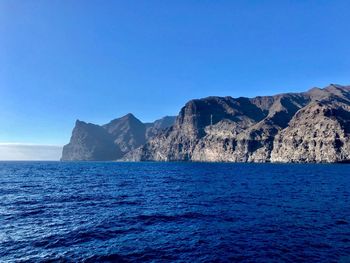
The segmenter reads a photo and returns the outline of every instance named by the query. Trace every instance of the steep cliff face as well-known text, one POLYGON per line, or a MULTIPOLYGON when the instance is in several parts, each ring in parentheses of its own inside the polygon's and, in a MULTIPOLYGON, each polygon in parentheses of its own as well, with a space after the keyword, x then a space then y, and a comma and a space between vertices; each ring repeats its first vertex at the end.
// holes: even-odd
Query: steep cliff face
POLYGON ((305 93, 293 94, 287 94, 249 99, 245 98, 213 97, 188 102, 181 110, 177 118, 174 126, 158 135, 139 148, 126 154, 123 160, 130 160, 145 161, 149 160, 164 161, 218 161, 251 162, 340 162, 349 160, 349 117, 348 119, 350 91, 349 87, 344 87, 337 85, 332 85, 324 89, 313 89, 305 93))
POLYGON ((283 94, 272 96, 250 98, 211 97, 189 101, 181 110, 177 118, 171 117, 166 117, 151 123, 144 124, 131 114, 114 120, 107 124, 102 126, 77 121, 70 143, 63 148, 62 160, 113 160, 120 159, 130 161, 214 161, 237 162, 350 162, 350 87, 333 84, 323 89, 314 88, 306 92, 283 94))
POLYGON ((348 90, 337 87, 331 87, 325 90, 317 91, 318 95, 323 95, 296 113, 291 121, 289 126, 276 136, 274 143, 274 147, 271 156, 271 161, 276 162, 348 162, 350 159, 350 105, 348 90))
POLYGON ((146 143, 146 136, 145 138, 146 129, 145 125, 133 115, 130 113, 122 117, 114 120, 113 120, 107 124, 102 126, 112 137, 115 145, 119 147, 124 154, 132 150, 133 150, 142 145, 146 143))
POLYGON ((124 156, 125 153, 129 152, 146 143, 147 136, 149 136, 146 131, 151 130, 154 135, 159 133, 162 129, 173 125, 174 117, 168 117, 158 120, 153 123, 144 124, 133 115, 132 114, 128 114, 120 118, 115 119, 103 126, 77 121, 72 133, 70 143, 64 146, 61 160, 66 161, 110 161, 119 159, 124 156))
POLYGON ((74 128, 72 134, 71 138, 70 143, 64 146, 62 154, 62 160, 71 161, 78 161, 82 160, 89 161, 103 161, 117 159, 123 156, 119 148, 114 145, 112 136, 104 129, 100 126, 89 123, 87 123, 77 120, 74 128))

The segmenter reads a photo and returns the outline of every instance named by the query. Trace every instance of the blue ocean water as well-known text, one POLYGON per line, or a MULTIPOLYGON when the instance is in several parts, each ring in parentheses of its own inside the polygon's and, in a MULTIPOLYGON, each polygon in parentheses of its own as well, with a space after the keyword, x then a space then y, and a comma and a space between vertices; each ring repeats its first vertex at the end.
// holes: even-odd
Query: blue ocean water
POLYGON ((350 262, 350 165, 306 165, 250 164, 188 163, 92 163, 36 162, 0 162, 0 262, 241 262, 350 262))

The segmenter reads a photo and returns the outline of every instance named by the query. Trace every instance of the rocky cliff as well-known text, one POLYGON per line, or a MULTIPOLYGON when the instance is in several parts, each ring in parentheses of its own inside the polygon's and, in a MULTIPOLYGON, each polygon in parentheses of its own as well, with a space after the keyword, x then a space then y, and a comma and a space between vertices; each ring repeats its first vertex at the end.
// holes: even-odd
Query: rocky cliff
POLYGON ((120 159, 127 153, 136 149, 146 143, 147 139, 152 138, 164 129, 172 125, 176 117, 165 117, 152 123, 143 123, 133 115, 129 113, 123 117, 115 119, 108 123, 101 126, 77 120, 69 143, 63 147, 62 157, 61 160, 66 161, 108 161, 120 159))
POLYGON ((174 123, 176 119, 176 117, 174 116, 166 116, 162 118, 153 122, 154 123, 147 123, 145 124, 146 128, 146 140, 148 140, 154 137, 164 130, 165 129, 172 126, 174 123))
POLYGON ((146 126, 138 119, 130 113, 120 118, 115 119, 108 123, 102 126, 112 137, 115 145, 117 145, 121 150, 123 154, 135 149, 140 146, 146 143, 146 126))
POLYGON ((210 97, 188 102, 181 110, 173 126, 148 139, 146 143, 138 148, 125 154, 122 160, 133 161, 214 161, 237 162, 348 162, 350 158, 349 136, 350 132, 350 86, 331 85, 323 89, 315 88, 303 93, 294 93, 252 98, 210 97))
POLYGON ((277 135, 274 140, 274 147, 271 156, 271 161, 276 162, 350 162, 350 156, 350 87, 342 87, 337 85, 333 85, 325 89, 313 89, 308 94, 311 98, 310 102, 296 113, 291 120, 288 126, 277 135))
POLYGON ((62 154, 62 160, 78 161, 82 160, 87 161, 97 161, 112 160, 117 159, 122 157, 120 148, 115 146, 113 142, 113 138, 105 129, 100 126, 93 124, 77 120, 74 128, 72 134, 71 138, 70 143, 64 146, 62 154))

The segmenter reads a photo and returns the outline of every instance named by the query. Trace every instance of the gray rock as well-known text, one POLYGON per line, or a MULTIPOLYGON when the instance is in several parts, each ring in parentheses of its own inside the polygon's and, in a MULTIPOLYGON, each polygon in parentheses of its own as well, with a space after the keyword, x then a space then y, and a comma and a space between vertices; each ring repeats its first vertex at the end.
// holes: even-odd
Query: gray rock
POLYGON ((124 154, 146 143, 146 136, 145 138, 146 129, 145 125, 131 113, 130 113, 122 117, 114 120, 102 126, 113 138, 114 144, 118 146, 124 154))
POLYGON ((332 86, 324 90, 317 91, 318 95, 323 95, 314 100, 295 114, 289 125, 275 137, 273 150, 271 154, 271 161, 276 162, 348 162, 350 159, 350 145, 349 141, 350 127, 350 109, 349 90, 338 87, 332 86))
POLYGON ((174 124, 174 117, 165 117, 152 123, 144 124, 133 115, 129 113, 121 118, 115 119, 108 123, 102 126, 83 122, 78 120, 73 130, 70 143, 64 146, 61 160, 66 161, 110 161, 120 159, 124 154, 129 152, 146 143, 146 138, 153 137, 160 131, 174 124))
POLYGON ((123 156, 119 148, 114 145, 112 136, 103 128, 100 126, 89 123, 87 123, 77 120, 74 128, 72 134, 71 138, 70 143, 63 147, 62 156, 61 161, 103 161, 114 160, 123 156))
POLYGON ((296 93, 282 94, 274 96, 258 97, 251 99, 246 98, 214 97, 190 101, 181 109, 174 126, 149 139, 146 144, 126 154, 122 159, 129 161, 216 161, 239 162, 347 162, 350 158, 349 134, 350 126, 350 88, 333 84, 324 89, 315 88, 303 93, 296 93))
POLYGON ((177 117, 165 117, 152 123, 143 123, 131 114, 114 120, 107 124, 102 126, 77 121, 76 125, 73 131, 70 143, 63 148, 62 160, 114 160, 119 159, 129 161, 213 161, 236 162, 350 162, 350 87, 332 84, 324 89, 314 88, 304 93, 291 93, 252 98, 211 97, 189 101, 181 110, 177 117))
POLYGON ((154 137, 165 129, 166 129, 174 125, 176 118, 175 116, 166 116, 162 118, 157 120, 152 123, 145 123, 146 127, 146 140, 148 140, 154 137))

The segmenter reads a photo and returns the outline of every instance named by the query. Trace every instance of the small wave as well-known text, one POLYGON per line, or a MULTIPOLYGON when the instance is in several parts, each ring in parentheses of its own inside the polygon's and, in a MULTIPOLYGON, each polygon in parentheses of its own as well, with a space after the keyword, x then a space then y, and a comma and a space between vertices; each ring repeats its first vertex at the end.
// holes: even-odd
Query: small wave
POLYGON ((33 246, 38 247, 43 247, 46 249, 60 247, 67 247, 76 244, 87 242, 94 240, 98 240, 105 241, 114 238, 119 235, 124 234, 129 234, 133 232, 137 233, 143 231, 142 229, 138 228, 117 229, 111 228, 101 231, 102 228, 97 226, 88 230, 84 230, 80 229, 78 230, 72 231, 68 233, 60 235, 52 235, 45 237, 40 240, 33 241, 33 246))
POLYGON ((189 220, 194 219, 207 218, 212 216, 194 212, 188 212, 188 213, 172 215, 161 214, 141 215, 140 215, 135 218, 137 222, 141 221, 146 224, 152 224, 160 222, 171 222, 184 220, 189 219, 189 220))
POLYGON ((121 200, 117 201, 111 202, 111 205, 141 205, 141 202, 139 201, 132 201, 124 200, 121 200))
POLYGON ((343 219, 338 219, 340 220, 336 220, 335 224, 338 225, 345 225, 349 224, 349 222, 343 219))
POLYGON ((73 202, 86 203, 92 201, 96 202, 101 201, 108 200, 112 197, 104 195, 98 195, 86 194, 84 195, 71 195, 51 196, 47 196, 43 201, 43 202, 48 203, 61 203, 59 204, 66 203, 75 203, 73 202))
POLYGON ((43 209, 32 209, 34 210, 29 210, 22 212, 17 215, 20 217, 27 217, 41 214, 45 213, 45 210, 43 209))
POLYGON ((83 263, 90 263, 101 262, 105 263, 110 262, 123 263, 130 262, 128 261, 120 255, 118 254, 110 254, 108 255, 94 255, 88 258, 82 260, 83 263))

